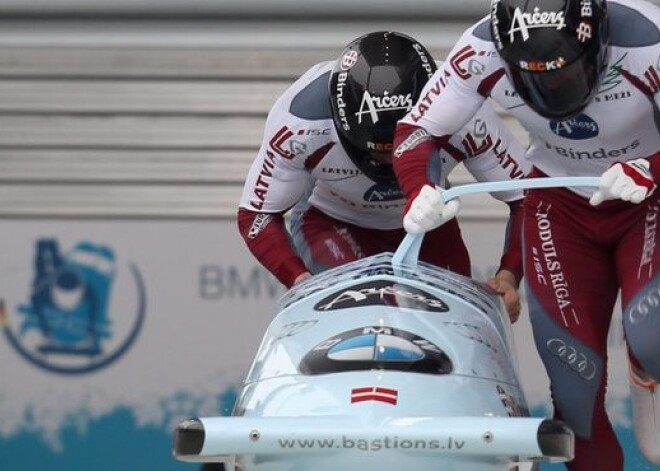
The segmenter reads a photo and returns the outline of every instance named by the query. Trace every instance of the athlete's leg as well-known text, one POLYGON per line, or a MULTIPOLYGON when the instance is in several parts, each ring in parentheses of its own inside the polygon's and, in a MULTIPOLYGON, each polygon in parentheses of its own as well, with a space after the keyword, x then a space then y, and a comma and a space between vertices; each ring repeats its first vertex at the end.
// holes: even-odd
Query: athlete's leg
POLYGON ((403 230, 383 230, 362 228, 333 218, 310 206, 292 226, 293 239, 297 250, 306 265, 314 274, 335 267, 369 256, 387 251, 394 251, 404 235, 403 230))
POLYGON ((660 232, 658 225, 660 206, 657 198, 640 208, 633 208, 636 214, 628 216, 628 220, 637 222, 632 225, 621 240, 617 248, 617 266, 622 288, 623 320, 631 366, 631 395, 633 406, 633 426, 640 450, 651 463, 660 464, 660 388, 657 382, 660 378, 660 232))
MULTIPOLYGON (((310 207, 291 224, 294 243, 305 264, 315 273, 365 257, 384 252, 394 252, 405 236, 405 230, 383 230, 363 228, 331 218, 314 207, 310 207)), ((470 276, 470 260, 457 221, 452 219, 440 227, 426 234, 420 253, 420 259, 427 262, 466 276, 470 276)))
POLYGON ((523 225, 525 276, 530 317, 537 349, 548 373, 556 418, 564 420, 574 430, 576 437, 576 456, 567 466, 570 471, 623 471, 623 455, 605 410, 605 393, 607 381, 607 336, 618 289, 613 256, 590 236, 588 203, 564 190, 530 191, 526 199, 523 225))
POLYGON ((295 246, 306 265, 312 273, 318 273, 327 269, 345 264, 364 257, 364 252, 356 241, 347 225, 328 216, 312 207, 310 207, 302 216, 295 226, 292 223, 292 233, 295 246))

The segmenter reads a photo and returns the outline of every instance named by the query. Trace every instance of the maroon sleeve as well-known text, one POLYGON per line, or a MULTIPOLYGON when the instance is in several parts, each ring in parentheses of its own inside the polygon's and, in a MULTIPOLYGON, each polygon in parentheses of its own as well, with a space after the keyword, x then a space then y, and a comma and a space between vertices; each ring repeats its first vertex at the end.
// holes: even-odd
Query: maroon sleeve
POLYGON ((399 123, 396 128, 393 146, 394 150, 393 168, 399 184, 404 193, 410 201, 425 184, 433 185, 428 176, 429 160, 437 147, 445 145, 449 141, 449 136, 438 138, 430 136, 423 128, 405 123, 399 123))
POLYGON ((297 277, 308 270, 300 257, 291 245, 290 238, 285 226, 282 213, 272 214, 255 212, 240 207, 238 214, 238 222, 239 230, 250 251, 264 267, 268 269, 278 280, 288 288, 292 286, 297 277))
POLYGON ((505 243, 504 252, 501 258, 499 270, 506 269, 514 274, 518 283, 522 280, 523 274, 522 249, 522 231, 523 209, 523 199, 508 203, 510 212, 505 235, 505 243))
POLYGON ((660 151, 648 157, 650 168, 651 173, 654 181, 657 185, 660 185, 660 151))

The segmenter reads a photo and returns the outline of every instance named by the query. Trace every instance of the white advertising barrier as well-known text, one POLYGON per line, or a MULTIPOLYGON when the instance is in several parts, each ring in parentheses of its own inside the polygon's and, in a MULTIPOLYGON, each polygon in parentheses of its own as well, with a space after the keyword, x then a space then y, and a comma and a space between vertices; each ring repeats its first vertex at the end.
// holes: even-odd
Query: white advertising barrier
MULTIPOLYGON (((192 469, 190 464, 178 463, 171 457, 170 435, 176 423, 185 418, 230 413, 233 392, 245 374, 284 288, 254 261, 232 221, 51 221, 5 220, 0 221, 0 372, 0 469, 11 471, 43 469, 94 470, 192 469), (121 442, 121 453, 114 447, 121 442)), ((522 382, 530 405, 536 413, 550 414, 547 378, 537 354, 527 316, 524 312, 514 329, 522 373, 522 382)), ((612 331, 608 408, 618 430, 624 430, 626 454, 637 452, 631 437, 625 350, 618 318, 612 331)), ((484 279, 493 274, 503 245, 504 218, 472 220, 467 217, 461 224, 472 254, 475 278, 484 279)), ((641 469, 654 469, 642 463, 637 453, 632 459, 641 469)))
MULTIPOLYGON (((106 425, 118 411, 130 411, 135 429, 159 430, 163 436, 162 456, 151 455, 145 464, 176 465, 171 457, 169 438, 175 424, 184 417, 220 413, 218 397, 240 382, 259 344, 277 298, 284 292, 281 286, 251 258, 233 222, 198 222, 48 221, 5 220, 0 222, 0 297, 2 305, 0 340, 0 468, 4 471, 44 469, 43 464, 64 460, 69 469, 119 469, 106 445, 98 453, 98 463, 86 462, 94 426, 105 420, 106 425), (43 453, 23 454, 16 444, 33 437, 43 453)), ((138 442, 121 453, 129 463, 138 463, 148 444, 138 442)))

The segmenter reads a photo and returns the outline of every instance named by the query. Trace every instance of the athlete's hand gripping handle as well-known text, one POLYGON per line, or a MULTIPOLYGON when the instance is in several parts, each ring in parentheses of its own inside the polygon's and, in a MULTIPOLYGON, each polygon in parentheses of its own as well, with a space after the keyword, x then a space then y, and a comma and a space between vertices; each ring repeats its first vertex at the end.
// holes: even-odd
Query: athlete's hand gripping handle
MULTIPOLYGON (((485 182, 462 185, 443 191, 429 186, 430 190, 439 194, 443 202, 440 211, 460 196, 486 192, 508 191, 518 189, 590 186, 594 187, 599 185, 600 177, 549 177, 547 178, 536 178, 494 182, 485 182)), ((409 211, 406 211, 404 218, 404 226, 408 232, 396 251, 392 259, 392 264, 396 274, 407 267, 414 269, 417 265, 424 232, 412 233, 406 225, 405 219, 409 211)), ((414 202, 415 198, 409 200, 414 202)))
POLYGON ((616 162, 611 166, 601 175, 597 191, 592 196, 590 200, 591 205, 596 206, 607 200, 618 199, 631 202, 636 204, 641 202, 651 195, 655 189, 656 185, 650 171, 650 162, 642 158, 624 162, 616 162))
POLYGON ((403 220, 404 229, 411 234, 422 234, 436 228, 457 215, 460 209, 460 203, 458 199, 453 199, 446 202, 442 194, 445 190, 439 187, 428 185, 424 185, 418 193, 410 199, 403 220))

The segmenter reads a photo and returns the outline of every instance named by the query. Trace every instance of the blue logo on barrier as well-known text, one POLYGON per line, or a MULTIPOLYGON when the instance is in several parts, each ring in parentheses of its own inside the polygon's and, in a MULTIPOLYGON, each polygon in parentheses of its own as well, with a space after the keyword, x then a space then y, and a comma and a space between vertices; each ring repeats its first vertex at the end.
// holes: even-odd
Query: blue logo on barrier
POLYGON ((42 239, 37 241, 34 268, 34 274, 28 301, 17 306, 20 328, 16 331, 11 329, 5 312, 0 312, 6 337, 19 354, 34 365, 53 372, 69 374, 86 373, 108 365, 124 354, 137 338, 143 323, 146 305, 145 288, 140 274, 135 266, 130 265, 131 283, 122 283, 122 298, 131 297, 130 309, 113 316, 110 308, 116 289, 118 273, 116 256, 112 249, 88 242, 80 242, 68 253, 62 254, 55 239, 42 239))
POLYGON ((594 120, 585 114, 582 113, 567 121, 559 121, 551 120, 549 124, 553 133, 561 137, 573 140, 582 140, 592 138, 598 136, 599 132, 599 126, 594 120))

